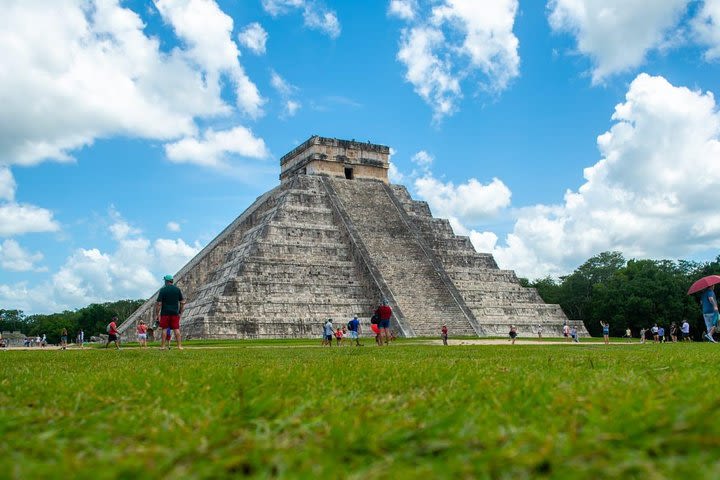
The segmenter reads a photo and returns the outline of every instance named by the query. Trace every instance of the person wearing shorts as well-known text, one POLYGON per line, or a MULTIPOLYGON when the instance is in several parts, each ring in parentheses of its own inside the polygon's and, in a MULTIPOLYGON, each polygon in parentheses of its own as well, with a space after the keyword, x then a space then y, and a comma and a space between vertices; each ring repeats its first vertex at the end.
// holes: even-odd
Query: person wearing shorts
MULTIPOLYGON (((156 316, 158 319, 161 330, 171 329, 174 333, 178 349, 182 349, 180 331, 180 318, 184 310, 185 302, 182 292, 174 283, 173 275, 165 275, 163 279, 165 284, 160 290, 156 302, 156 316)), ((166 348, 166 340, 164 331, 161 337, 161 349, 166 348)), ((167 348, 170 348, 170 340, 167 338, 167 348)))
POLYGON ((683 341, 691 341, 690 336, 690 327, 689 322, 685 318, 681 326, 681 332, 683 341))
POLYGON ((62 329, 61 338, 61 349, 64 350, 67 348, 67 339, 68 335, 66 327, 62 329))
POLYGON ((137 327, 137 335, 140 346, 144 348, 147 347, 147 326, 143 320, 141 320, 137 327))
POLYGON ((704 320, 706 325, 707 331, 704 338, 711 342, 716 343, 713 336, 718 325, 718 318, 719 316, 717 299, 714 292, 714 285, 706 288, 701 295, 701 302, 704 320))
POLYGON ((356 314, 348 323, 348 327, 351 340, 355 340, 356 346, 361 346, 363 345, 359 342, 360 324, 356 314))
POLYGON ((334 331, 332 321, 333 320, 329 318, 326 322, 323 327, 323 346, 327 345, 331 347, 332 345, 332 340, 334 331))
POLYGON ((512 344, 516 344, 515 343, 517 336, 517 330, 515 326, 513 325, 511 325, 510 329, 509 334, 511 341, 512 344))
POLYGON ((600 323, 602 327, 602 331, 604 339, 604 344, 609 344, 609 324, 608 322, 600 321, 600 323))
POLYGON ((377 308, 375 313, 378 315, 379 321, 378 325, 380 333, 381 343, 384 336, 385 345, 389 345, 390 339, 389 329, 390 327, 390 322, 392 315, 392 310, 388 303, 387 299, 383 299, 381 303, 377 308))
POLYGON ((107 348, 111 342, 114 342, 118 350, 120 349, 119 342, 117 326, 117 322, 118 318, 115 316, 113 316, 111 322, 107 325, 108 339, 105 348, 107 348))

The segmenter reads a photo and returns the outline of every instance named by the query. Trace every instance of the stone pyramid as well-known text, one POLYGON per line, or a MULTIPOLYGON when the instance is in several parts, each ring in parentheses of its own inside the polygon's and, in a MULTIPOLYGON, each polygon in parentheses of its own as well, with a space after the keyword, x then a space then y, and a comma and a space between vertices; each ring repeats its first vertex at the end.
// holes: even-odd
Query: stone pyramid
MULTIPOLYGON (((505 336, 514 323, 521 335, 534 335, 540 327, 547 336, 559 335, 567 319, 558 305, 545 304, 534 289, 522 287, 513 271, 499 269, 491 254, 477 253, 467 237, 455 235, 447 220, 434 218, 425 202, 413 200, 404 186, 388 184, 389 147, 379 145, 314 136, 281 158, 281 184, 259 198, 174 276, 188 302, 180 324, 184 337, 212 339, 320 337, 323 321, 333 317, 337 326, 343 325, 356 313, 361 320, 364 332, 369 332, 369 319, 381 298, 387 298, 394 311, 393 327, 400 337, 437 336, 443 323, 447 323, 451 335, 505 336)), ((152 326, 156 293, 119 327, 122 335, 131 339, 141 318, 152 326)))

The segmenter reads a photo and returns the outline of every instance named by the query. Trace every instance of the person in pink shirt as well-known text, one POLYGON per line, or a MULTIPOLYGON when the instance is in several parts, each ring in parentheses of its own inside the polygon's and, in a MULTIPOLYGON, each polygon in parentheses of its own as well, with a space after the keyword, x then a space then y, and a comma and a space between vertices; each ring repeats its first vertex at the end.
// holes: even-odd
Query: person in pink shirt
POLYGON ((148 327, 147 326, 143 320, 141 320, 137 327, 137 331, 138 341, 141 347, 145 348, 146 346, 147 348, 147 331, 148 327))
POLYGON ((117 349, 120 350, 117 326, 116 322, 118 320, 115 315, 110 322, 107 327, 108 339, 105 348, 109 347, 110 342, 114 341, 117 349))

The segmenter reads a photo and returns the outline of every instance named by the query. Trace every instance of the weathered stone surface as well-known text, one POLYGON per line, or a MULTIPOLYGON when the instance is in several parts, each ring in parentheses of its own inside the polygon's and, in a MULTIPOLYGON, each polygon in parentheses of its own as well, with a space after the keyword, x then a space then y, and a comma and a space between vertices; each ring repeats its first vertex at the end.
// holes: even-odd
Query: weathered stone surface
MULTIPOLYGON (((365 334, 370 333, 369 318, 382 297, 388 299, 394 311, 393 327, 401 336, 438 335, 441 325, 446 322, 452 335, 506 335, 511 324, 516 324, 521 335, 535 333, 539 327, 548 335, 559 334, 566 317, 557 305, 545 305, 535 290, 522 287, 513 271, 499 270, 491 254, 476 253, 468 238, 455 235, 447 220, 433 218, 427 203, 413 200, 403 186, 387 184, 387 147, 314 137, 283 158, 282 184, 263 195, 174 276, 188 301, 180 326, 186 338, 284 338, 320 336, 324 319, 333 318, 337 327, 343 325, 356 313, 361 320, 365 334), (316 174, 307 174, 311 162, 316 174), (317 156, 322 154, 322 162, 315 162, 317 156)), ((118 328, 124 337, 134 337, 135 325, 142 319, 152 326, 155 294, 118 328)))

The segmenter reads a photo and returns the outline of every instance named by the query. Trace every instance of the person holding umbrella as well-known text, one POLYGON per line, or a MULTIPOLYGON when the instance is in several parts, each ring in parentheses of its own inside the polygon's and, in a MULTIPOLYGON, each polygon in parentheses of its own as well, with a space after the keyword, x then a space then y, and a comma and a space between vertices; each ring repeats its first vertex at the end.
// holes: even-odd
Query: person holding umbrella
POLYGON ((707 330, 704 337, 711 342, 716 343, 713 336, 718 324, 718 305, 716 296, 714 290, 714 285, 720 283, 720 276, 716 275, 711 275, 702 278, 694 283, 688 291, 688 294, 702 292, 700 297, 703 315, 707 330))
POLYGON ((711 342, 716 343, 713 336, 718 323, 718 305, 716 296, 714 292, 714 285, 709 286, 702 292, 701 297, 703 315, 707 329, 705 336, 706 339, 711 342))

